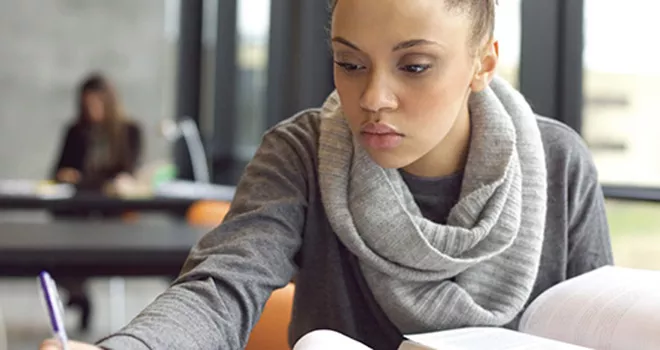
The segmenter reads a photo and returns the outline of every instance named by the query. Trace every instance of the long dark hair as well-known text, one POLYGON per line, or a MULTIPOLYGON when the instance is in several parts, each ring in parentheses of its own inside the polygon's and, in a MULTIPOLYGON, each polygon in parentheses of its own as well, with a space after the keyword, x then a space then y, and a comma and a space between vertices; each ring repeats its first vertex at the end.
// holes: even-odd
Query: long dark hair
POLYGON ((77 126, 88 129, 93 123, 89 115, 87 107, 85 103, 85 96, 89 93, 94 93, 99 95, 103 101, 104 117, 101 122, 102 126, 101 130, 105 133, 110 145, 110 157, 112 167, 125 168, 130 162, 130 154, 128 142, 127 125, 131 123, 126 116, 115 89, 107 78, 100 73, 95 72, 87 76, 82 82, 79 87, 78 96, 78 109, 77 126))

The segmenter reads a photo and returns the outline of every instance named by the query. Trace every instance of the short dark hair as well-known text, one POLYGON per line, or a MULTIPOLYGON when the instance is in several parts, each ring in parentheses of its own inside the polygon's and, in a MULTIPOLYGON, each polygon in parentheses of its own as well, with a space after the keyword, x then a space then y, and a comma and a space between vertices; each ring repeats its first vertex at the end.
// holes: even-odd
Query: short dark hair
MULTIPOLYGON (((437 0, 444 1, 447 8, 451 11, 456 11, 466 15, 471 19, 473 24, 470 39, 470 44, 475 46, 480 44, 485 38, 492 39, 494 35, 495 25, 495 10, 498 0, 437 0)), ((338 0, 330 0, 330 7, 332 13, 337 5, 338 0)))

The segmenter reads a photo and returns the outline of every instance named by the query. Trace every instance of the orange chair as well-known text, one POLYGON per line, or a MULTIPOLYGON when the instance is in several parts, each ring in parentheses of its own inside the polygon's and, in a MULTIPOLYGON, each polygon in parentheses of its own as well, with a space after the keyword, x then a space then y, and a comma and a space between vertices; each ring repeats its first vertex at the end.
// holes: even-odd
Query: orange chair
MULTIPOLYGON (((275 290, 267 301, 260 317, 258 321, 255 325, 251 333, 247 344, 245 350, 290 350, 288 339, 288 328, 290 323, 295 287, 293 283, 289 283, 288 285, 282 288, 275 290)), ((188 224, 195 226, 214 227, 220 224, 229 210, 230 206, 230 202, 210 201, 200 201, 195 203, 187 210, 186 217, 188 224)))
POLYGON ((139 221, 140 215, 139 216, 138 212, 130 211, 121 214, 121 219, 123 222, 130 223, 134 223, 138 221, 139 221))
POLYGON ((295 287, 293 283, 289 283, 286 287, 274 291, 266 303, 260 318, 253 329, 250 336, 247 344, 245 350, 290 350, 288 339, 288 328, 290 324, 295 287))
POLYGON ((186 213, 186 219, 188 223, 193 226, 213 227, 217 226, 221 223, 228 212, 230 207, 230 202, 220 201, 202 200, 194 203, 189 207, 186 213))

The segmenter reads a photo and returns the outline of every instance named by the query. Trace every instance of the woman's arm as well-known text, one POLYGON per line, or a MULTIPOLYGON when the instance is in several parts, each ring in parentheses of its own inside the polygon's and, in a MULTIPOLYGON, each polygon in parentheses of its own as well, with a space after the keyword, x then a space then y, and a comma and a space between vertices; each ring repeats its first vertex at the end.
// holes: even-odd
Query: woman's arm
POLYGON ((58 159, 51 173, 51 178, 59 182, 76 183, 80 181, 81 173, 80 174, 81 160, 80 161, 82 149, 76 141, 77 136, 75 127, 69 127, 66 132, 59 154, 58 159))
POLYGON ((128 141, 128 145, 129 157, 127 166, 124 172, 134 174, 138 167, 140 160, 142 156, 143 148, 142 131, 138 123, 132 122, 127 125, 128 141))
POLYGON ((307 202, 307 171, 302 159, 312 155, 299 153, 305 150, 296 149, 282 136, 276 130, 266 135, 256 155, 246 169, 238 187, 230 211, 223 224, 206 235, 192 250, 179 277, 169 289, 160 296, 127 326, 116 334, 101 341, 99 345, 111 349, 243 349, 253 326, 256 322, 266 301, 274 289, 284 286, 290 281, 296 268, 293 259, 300 246, 307 202))
POLYGON ((569 223, 568 232, 569 236, 567 278, 571 278, 603 266, 614 264, 609 229, 605 207, 604 196, 599 182, 597 170, 587 146, 580 142, 576 142, 575 152, 569 170, 569 179, 568 188, 569 196, 568 211, 569 223))

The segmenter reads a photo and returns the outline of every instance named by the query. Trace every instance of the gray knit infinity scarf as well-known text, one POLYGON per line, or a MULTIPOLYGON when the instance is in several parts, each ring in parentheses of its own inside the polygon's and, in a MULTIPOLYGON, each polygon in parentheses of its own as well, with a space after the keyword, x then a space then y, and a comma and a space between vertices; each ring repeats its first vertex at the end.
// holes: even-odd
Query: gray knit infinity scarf
POLYGON ((377 165, 353 138, 344 117, 338 95, 334 92, 323 105, 319 153, 319 179, 322 198, 331 226, 343 244, 357 257, 366 281, 377 302, 392 322, 405 334, 469 326, 499 326, 507 324, 522 310, 532 290, 539 266, 546 214, 546 172, 544 151, 535 115, 523 97, 501 78, 495 78, 488 89, 470 96, 469 105, 472 130, 471 142, 459 201, 451 210, 446 226, 434 223, 423 217, 410 192, 396 169, 385 169, 377 165))

